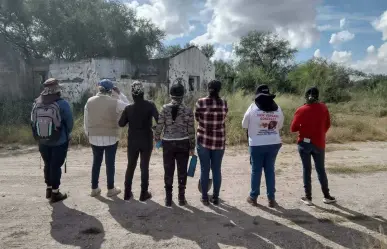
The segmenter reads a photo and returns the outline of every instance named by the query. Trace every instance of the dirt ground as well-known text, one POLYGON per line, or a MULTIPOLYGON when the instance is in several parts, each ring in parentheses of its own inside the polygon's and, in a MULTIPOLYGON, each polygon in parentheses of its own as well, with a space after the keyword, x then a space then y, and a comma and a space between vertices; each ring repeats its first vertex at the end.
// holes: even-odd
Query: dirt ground
MULTIPOLYGON (((171 208, 164 208, 163 170, 160 152, 155 151, 151 160, 150 175, 150 188, 153 194, 153 199, 145 203, 138 202, 140 187, 140 169, 136 170, 134 185, 135 200, 124 202, 122 194, 114 199, 106 198, 106 188, 99 199, 90 197, 91 152, 90 148, 72 148, 68 155, 68 173, 63 175, 61 189, 71 195, 66 201, 52 205, 45 199, 45 187, 38 153, 35 148, 3 147, 0 151, 0 248, 140 248, 200 248, 204 249, 231 248, 282 248, 286 249, 345 248, 386 248, 387 238, 383 233, 387 230, 387 171, 363 174, 329 175, 331 194, 338 198, 338 206, 329 206, 322 203, 322 196, 315 172, 313 176, 313 192, 315 207, 308 207, 301 204, 299 199, 303 193, 301 165, 295 146, 286 145, 281 150, 277 163, 277 200, 281 207, 274 209, 267 208, 267 201, 264 195, 259 198, 260 207, 249 206, 246 201, 250 185, 250 169, 247 151, 243 148, 232 148, 227 151, 222 168, 223 178, 221 197, 223 203, 218 207, 212 206, 206 207, 201 204, 197 184, 200 173, 198 167, 194 178, 188 178, 187 197, 189 205, 183 208, 175 205, 171 208)), ((372 165, 385 165, 387 158, 387 146, 383 143, 360 143, 328 146, 327 167, 368 167, 372 165)), ((116 183, 122 189, 126 165, 126 151, 121 149, 117 156, 116 183)), ((106 186, 106 174, 103 166, 99 186, 106 186)), ((265 184, 263 180, 260 192, 265 193, 265 184)))

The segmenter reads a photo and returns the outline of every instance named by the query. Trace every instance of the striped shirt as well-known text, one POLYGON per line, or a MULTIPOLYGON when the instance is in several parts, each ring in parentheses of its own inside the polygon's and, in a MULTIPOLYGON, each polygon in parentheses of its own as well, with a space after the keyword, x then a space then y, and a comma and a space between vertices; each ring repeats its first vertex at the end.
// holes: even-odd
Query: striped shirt
POLYGON ((197 136, 197 141, 205 148, 212 150, 224 150, 226 141, 225 122, 227 116, 228 110, 227 101, 220 99, 216 99, 208 97, 200 99, 196 102, 195 118, 198 123, 197 136))
MULTIPOLYGON (((116 144, 119 140, 119 138, 115 136, 89 136, 88 139, 89 139, 89 143, 95 146, 110 146, 116 144)), ((117 116, 117 127, 118 125, 118 121, 122 113, 126 106, 130 104, 129 101, 125 95, 121 93, 118 100, 117 101, 117 106, 116 110, 117 116)), ((88 111, 87 106, 85 106, 84 115, 84 129, 86 134, 88 134, 88 129, 87 131, 88 123, 87 117, 88 115, 88 111)))

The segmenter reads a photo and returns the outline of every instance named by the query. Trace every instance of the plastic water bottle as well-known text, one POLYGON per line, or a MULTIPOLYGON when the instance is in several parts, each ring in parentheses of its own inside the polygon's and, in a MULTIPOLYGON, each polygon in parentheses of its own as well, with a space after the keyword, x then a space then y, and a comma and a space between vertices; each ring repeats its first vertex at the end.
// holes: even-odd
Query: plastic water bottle
POLYGON ((194 177, 196 167, 197 163, 197 156, 195 155, 194 154, 191 158, 189 165, 188 171, 187 174, 189 177, 194 177))
POLYGON ((159 149, 162 147, 162 141, 161 140, 156 143, 156 148, 159 149))

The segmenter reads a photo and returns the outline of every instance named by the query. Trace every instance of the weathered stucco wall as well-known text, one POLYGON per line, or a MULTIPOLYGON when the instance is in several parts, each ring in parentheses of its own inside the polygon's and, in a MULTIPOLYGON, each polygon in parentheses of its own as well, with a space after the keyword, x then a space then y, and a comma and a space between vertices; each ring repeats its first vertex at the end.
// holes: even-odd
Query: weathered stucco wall
POLYGON ((170 59, 169 68, 169 76, 170 84, 174 82, 175 79, 180 77, 184 79, 187 83, 187 89, 189 89, 188 84, 190 76, 194 77, 194 81, 198 79, 199 76, 199 87, 197 83, 195 86, 194 91, 200 91, 204 90, 208 82, 215 79, 215 70, 214 66, 208 58, 197 48, 193 47, 184 51, 176 56, 170 59))
POLYGON ((9 45, 0 37, 0 102, 5 99, 13 101, 24 99, 33 99, 35 94, 39 92, 39 83, 34 84, 32 76, 32 71, 28 64, 26 64, 23 58, 9 45))
MULTIPOLYGON (((130 77, 136 71, 129 61, 118 59, 92 59, 90 60, 85 60, 77 62, 55 62, 50 65, 50 70, 49 75, 59 80, 63 86, 63 97, 73 103, 80 102, 85 95, 94 94, 96 93, 96 84, 102 79, 110 79, 130 97, 130 86, 133 81, 130 77)), ((144 83, 147 98, 152 98, 152 93, 162 84, 154 83, 144 83)))

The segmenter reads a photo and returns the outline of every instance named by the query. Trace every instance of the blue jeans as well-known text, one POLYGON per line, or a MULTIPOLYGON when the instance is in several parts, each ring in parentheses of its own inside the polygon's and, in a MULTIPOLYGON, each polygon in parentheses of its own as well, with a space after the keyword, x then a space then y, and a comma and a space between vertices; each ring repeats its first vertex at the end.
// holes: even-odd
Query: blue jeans
POLYGON ((93 156, 92 177, 92 189, 94 189, 98 188, 99 179, 100 171, 103 159, 104 153, 105 153, 106 172, 107 176, 107 187, 108 189, 112 189, 114 188, 115 166, 115 161, 116 153, 118 145, 118 141, 116 144, 109 146, 96 146, 92 145, 93 156))
POLYGON ((213 197, 218 199, 220 190, 222 178, 221 173, 221 167, 222 161, 224 154, 224 150, 211 150, 204 147, 200 144, 198 144, 197 147, 198 156, 200 161, 201 169, 201 177, 200 177, 202 192, 202 200, 208 200, 208 186, 210 169, 212 170, 213 182, 213 197))
POLYGON ((305 193, 305 197, 312 199, 312 188, 311 177, 312 165, 311 158, 313 157, 314 162, 318 177, 324 197, 329 197, 330 195, 328 185, 328 181, 326 172, 325 167, 325 150, 317 147, 310 143, 300 142, 298 146, 299 153, 302 161, 303 167, 303 177, 305 193))
POLYGON ((256 200, 260 194, 260 186, 262 173, 262 169, 264 169, 267 188, 267 196, 269 200, 275 200, 275 191, 276 193, 275 184, 275 164, 276 158, 280 149, 282 145, 280 144, 274 144, 276 145, 252 146, 250 148, 250 157, 252 169, 251 178, 251 188, 250 197, 254 200, 256 200))

